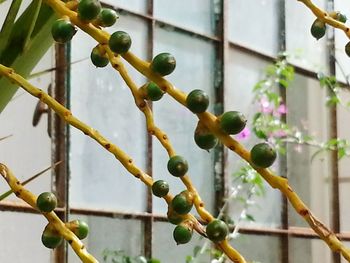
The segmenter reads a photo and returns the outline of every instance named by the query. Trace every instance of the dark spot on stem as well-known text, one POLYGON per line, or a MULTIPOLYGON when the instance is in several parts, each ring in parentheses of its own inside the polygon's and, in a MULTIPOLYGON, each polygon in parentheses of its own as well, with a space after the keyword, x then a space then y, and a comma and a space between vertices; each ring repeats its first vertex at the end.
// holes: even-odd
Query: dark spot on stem
POLYGON ((167 86, 165 85, 160 87, 162 88, 161 89, 165 92, 167 91, 167 86))
POLYGON ((229 149, 233 151, 236 149, 235 146, 229 146, 229 149))
POLYGON ((141 173, 140 175, 139 173, 135 175, 136 178, 140 178, 141 177, 141 173))
POLYGON ((68 240, 68 243, 71 244, 72 244, 73 240, 68 240))
POLYGON ((198 205, 201 207, 204 207, 204 204, 202 202, 198 205))
POLYGON ((20 193, 19 191, 16 191, 15 194, 17 197, 21 194, 20 193))
POLYGON ((111 146, 108 142, 105 146, 106 149, 109 149, 111 146))
POLYGON ((163 139, 166 140, 167 140, 167 135, 163 135, 163 139))
POLYGON ((139 104, 139 108, 143 108, 147 105, 145 104, 147 103, 143 102, 139 104))
POLYGON ((133 161, 134 160, 130 159, 127 161, 131 164, 133 161))
POLYGON ((17 183, 15 184, 20 185, 20 182, 18 181, 15 182, 17 183))
POLYGON ((86 247, 83 245, 82 244, 81 249, 84 249, 86 247))
POLYGON ((307 209, 303 209, 299 211, 299 214, 302 216, 307 216, 305 215, 309 214, 309 211, 307 209))

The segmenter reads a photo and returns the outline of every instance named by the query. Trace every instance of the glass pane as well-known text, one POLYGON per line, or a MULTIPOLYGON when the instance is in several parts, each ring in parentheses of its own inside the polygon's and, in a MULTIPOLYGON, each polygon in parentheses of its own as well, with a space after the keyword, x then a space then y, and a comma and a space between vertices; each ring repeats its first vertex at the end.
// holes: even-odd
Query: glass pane
POLYGON ((272 236, 245 235, 239 234, 238 237, 230 241, 230 244, 242 254, 249 263, 250 261, 264 263, 281 262, 281 254, 282 252, 280 246, 280 240, 278 237, 272 236))
MULTIPOLYGON (((285 1, 286 7, 286 38, 287 50, 292 56, 289 61, 299 66, 310 70, 317 71, 328 72, 327 51, 326 47, 327 41, 325 37, 317 41, 310 33, 310 28, 315 18, 315 17, 305 5, 297 1, 285 1)), ((313 2, 323 9, 325 6, 325 0, 318 0, 313 2)))
MULTIPOLYGON (((186 244, 176 245, 176 244, 173 238, 173 231, 176 226, 169 223, 158 222, 154 224, 153 241, 153 257, 163 262, 178 262, 180 263, 187 262, 185 257, 194 255, 194 251, 199 249, 203 247, 205 240, 196 233, 194 233, 190 242, 186 244)), ((211 262, 208 254, 204 253, 197 257, 198 263, 207 262, 211 262)))
MULTIPOLYGON (((349 42, 349 39, 342 30, 335 30, 335 40, 336 64, 336 75, 338 79, 345 82, 346 80, 349 81, 350 70, 349 59, 344 50, 345 45, 349 42)), ((349 17, 350 17, 350 13, 348 3, 344 1, 339 0, 335 0, 334 2, 334 6, 335 6, 334 10, 338 10, 340 11, 349 17)))
MULTIPOLYGON (((227 87, 225 90, 225 110, 236 110, 242 112, 248 119, 248 126, 251 131, 251 121, 257 110, 252 104, 254 96, 253 89, 256 83, 262 79, 267 63, 251 55, 238 51, 230 48, 227 73, 228 71, 227 87)), ((256 204, 249 208, 248 212, 255 218, 255 222, 248 224, 253 224, 273 226, 280 226, 281 196, 280 192, 265 184, 266 194, 261 197, 255 197, 251 200, 256 204)), ((227 157, 226 170, 231 179, 234 180, 233 174, 239 170, 244 165, 240 158, 232 151, 228 151, 227 157)), ((244 208, 240 202, 232 200, 230 210, 230 215, 235 222, 239 219, 244 208)), ((248 140, 242 140, 241 143, 245 145, 249 149, 258 141, 255 137, 248 140)), ((278 171, 277 166, 272 169, 278 171)), ((246 221, 240 223, 246 225, 246 221)), ((233 186, 237 184, 232 183, 233 186)))
POLYGON ((1 212, 0 236, 1 236, 0 262, 14 262, 18 263, 39 262, 50 262, 50 257, 51 251, 42 245, 41 238, 42 233, 47 223, 46 219, 41 215, 7 212, 1 212))
POLYGON ((182 0, 172 1, 154 0, 154 16, 158 19, 178 26, 187 28, 191 30, 206 34, 212 35, 214 32, 213 19, 213 6, 215 1, 207 0, 182 0))
MULTIPOLYGON (((330 198, 329 179, 330 174, 329 161, 329 156, 326 154, 319 154, 312 159, 313 155, 319 148, 303 145, 289 144, 287 157, 289 182, 293 189, 318 218, 327 225, 329 225, 329 217, 330 211, 329 202, 330 198)), ((321 142, 328 140, 328 133, 327 129, 328 125, 328 108, 325 106, 326 100, 325 90, 320 88, 318 81, 302 76, 297 74, 291 86, 287 91, 287 105, 288 111, 292 113, 287 115, 287 121, 290 126, 296 127, 305 135, 310 135, 315 137, 316 141, 321 142)), ((292 226, 308 226, 304 220, 290 207, 289 221, 292 226)))
MULTIPOLYGON (((110 67, 97 70, 88 59, 72 65, 71 90, 71 104, 72 112, 80 119, 98 130, 107 138, 117 145, 133 158, 135 164, 144 169, 146 160, 145 123, 143 115, 136 106, 129 90, 117 72, 110 67)), ((71 205, 76 206, 126 210, 131 211, 144 211, 145 186, 126 171, 124 167, 109 153, 94 141, 72 127, 71 132, 70 165, 71 169, 70 197, 71 205), (120 201, 130 196, 130 188, 134 189, 129 203, 120 201)), ((142 57, 146 57, 144 48, 147 36, 146 25, 139 19, 127 16, 122 16, 118 25, 110 30, 127 30, 134 39, 132 49, 142 57)), ((91 50, 96 44, 91 38, 79 31, 73 40, 72 49, 72 61, 77 61, 89 57, 91 50)), ((144 84, 144 78, 132 71, 131 75, 138 85, 144 84)))
MULTIPOLYGON (((38 99, 30 95, 22 89, 18 89, 18 91, 0 115, 0 121, 1 125, 0 138, 10 135, 13 135, 10 138, 0 141, 0 145, 1 149, 0 154, 1 163, 6 164, 14 173, 19 180, 23 181, 51 165, 51 140, 48 135, 47 131, 48 127, 48 123, 47 114, 43 114, 37 127, 33 127, 32 122, 34 112, 38 99)), ((49 191, 51 186, 50 170, 26 186, 35 193, 39 194, 44 191, 49 191)), ((46 74, 30 80, 33 85, 46 91, 51 81, 51 74, 46 74)), ((48 69, 52 67, 52 50, 50 49, 40 62, 32 71, 37 72, 48 69)), ((0 194, 10 189, 8 186, 1 178, 0 189, 0 194)), ((15 195, 11 195, 5 200, 18 200, 15 195)))
POLYGON ((119 8, 119 7, 124 8, 127 10, 128 10, 140 13, 146 13, 147 11, 147 1, 143 0, 105 0, 104 2, 112 5, 119 8))
MULTIPOLYGON (((78 218, 88 223, 89 227, 89 234, 87 238, 83 240, 89 253, 93 255, 99 262, 116 262, 111 260, 113 257, 113 252, 121 251, 128 256, 137 256, 141 254, 143 249, 143 238, 142 221, 129 219, 127 220, 88 216, 78 216, 71 216, 71 220, 74 220, 78 218), (103 260, 103 255, 108 254, 106 261, 103 260)), ((69 247, 69 258, 68 262, 77 263, 81 262, 72 249, 69 247)))
MULTIPOLYGON (((350 186, 350 173, 349 158, 350 157, 346 156, 339 161, 339 171, 340 193, 340 207, 341 231, 349 231, 350 227, 349 216, 350 218, 350 209, 347 204, 347 200, 349 200, 349 192, 348 190, 350 186)), ((348 129, 347 121, 350 116, 350 113, 348 109, 342 106, 337 107, 338 127, 338 137, 344 139, 350 140, 349 127, 348 129)), ((344 102, 350 101, 350 95, 348 90, 340 90, 340 96, 344 102)))
POLYGON ((229 25, 228 36, 230 40, 236 43, 270 55, 276 55, 279 49, 278 44, 279 34, 278 36, 279 20, 279 5, 280 1, 276 0, 269 1, 263 0, 232 0, 228 2, 228 21, 229 25))
MULTIPOLYGON (((189 166, 189 174, 195 186, 201 195, 206 205, 207 209, 212 210, 213 202, 213 155, 197 147, 193 138, 194 131, 198 120, 195 115, 183 106, 174 101, 170 96, 166 95, 158 102, 153 105, 156 124, 167 133, 177 153, 187 159, 189 166)), ((176 57, 177 63, 177 67, 173 74, 169 76, 170 81, 185 92, 189 92, 194 89, 201 89, 207 92, 211 101, 214 101, 213 75, 214 53, 214 46, 210 43, 199 40, 177 32, 167 31, 157 27, 155 41, 155 53, 166 52, 170 52, 176 57), (196 47, 195 49, 188 49, 189 46, 196 47)), ((171 176, 167 170, 168 157, 165 151, 158 141, 154 139, 153 162, 154 175, 156 179, 165 178, 169 183, 171 187, 171 192, 175 194, 185 189, 179 179, 171 176)), ((164 201, 156 197, 154 207, 155 211, 164 213, 166 210, 164 201)), ((213 110, 213 105, 211 105, 209 110, 213 110)))
POLYGON ((319 263, 321 258, 323 263, 332 263, 331 256, 331 251, 327 245, 323 241, 316 239, 309 239, 293 238, 289 238, 289 257, 291 263, 319 263))

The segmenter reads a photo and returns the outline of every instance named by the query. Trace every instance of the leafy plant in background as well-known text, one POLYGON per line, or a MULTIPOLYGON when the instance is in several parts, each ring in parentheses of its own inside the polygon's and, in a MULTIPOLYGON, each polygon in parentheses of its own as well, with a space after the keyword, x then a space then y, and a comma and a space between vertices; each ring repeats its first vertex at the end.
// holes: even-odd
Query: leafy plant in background
MULTIPOLYGON (((25 13, 14 23, 21 1, 13 1, 1 32, 3 48, 0 52, 0 81, 5 81, 2 87, 1 106, 5 106, 15 90, 11 85, 17 85, 46 104, 68 123, 92 138, 113 155, 131 174, 151 188, 155 195, 164 199, 168 205, 168 221, 175 224, 174 239, 179 244, 190 242, 193 230, 211 240, 221 252, 215 262, 222 262, 226 257, 235 262, 242 263, 246 262, 243 256, 228 243, 237 234, 239 223, 243 220, 254 220, 253 216, 247 213, 252 197, 258 193, 262 193, 262 178, 274 188, 279 189, 287 198, 295 209, 306 221, 319 237, 325 241, 333 251, 340 252, 350 263, 350 252, 327 227, 316 218, 289 185, 287 179, 276 175, 267 168, 272 165, 276 157, 276 153, 272 143, 283 153, 283 143, 291 139, 299 143, 311 144, 313 140, 300 134, 279 119, 287 110, 280 97, 269 89, 276 84, 287 87, 293 75, 290 67, 282 60, 267 71, 267 78, 256 86, 257 97, 262 107, 262 111, 254 116, 253 131, 258 137, 268 141, 256 145, 249 151, 231 136, 243 131, 239 136, 247 138, 248 130, 244 130, 246 119, 242 114, 236 111, 229 111, 217 117, 206 111, 209 104, 208 94, 201 90, 194 90, 186 94, 176 88, 162 77, 172 73, 176 65, 175 57, 168 53, 157 54, 150 63, 142 60, 129 51, 132 41, 128 33, 119 30, 110 35, 101 28, 114 24, 117 17, 113 10, 101 8, 101 4, 96 0, 87 0, 63 2, 58 0, 34 0, 25 13), (46 31, 50 29, 53 37, 57 43, 64 43, 70 40, 75 34, 77 27, 85 31, 99 43, 92 49, 91 56, 92 63, 99 68, 110 64, 119 73, 130 89, 137 108, 145 115, 148 131, 158 139, 169 155, 168 171, 184 183, 187 189, 173 197, 166 182, 154 182, 150 176, 135 165, 131 157, 92 128, 73 116, 71 112, 44 92, 30 84, 21 74, 26 76, 43 53, 43 49, 36 50, 38 42, 50 41, 46 31), (235 198, 238 190, 244 192, 244 197, 236 199, 244 203, 243 210, 236 220, 233 233, 229 233, 229 226, 221 220, 225 206, 219 216, 215 218, 207 211, 198 193, 187 174, 188 164, 183 157, 176 155, 171 143, 166 134, 155 125, 151 108, 149 103, 160 99, 165 92, 196 115, 199 120, 195 134, 197 146, 208 151, 219 141, 246 161, 251 167, 243 167, 238 173, 239 187, 232 189, 231 199, 235 198), (126 61, 150 81, 139 89, 129 76, 122 59, 126 61), (193 206, 196 208, 200 221, 189 212, 193 206), (271 103, 274 108, 270 112, 266 110, 266 103, 271 103), (55 20, 51 8, 61 17, 55 20), (21 59, 29 63, 18 63, 21 59)), ((18 197, 22 199, 43 214, 49 222, 43 231, 42 242, 47 248, 56 248, 65 238, 83 262, 98 262, 87 250, 80 240, 87 236, 88 226, 80 220, 62 222, 53 211, 57 202, 53 193, 42 193, 38 198, 24 187, 6 165, 0 164, 0 173, 18 197)), ((318 39, 325 33, 325 23, 349 33, 350 29, 344 24, 344 18, 336 13, 327 13, 317 7, 309 0, 299 0, 318 16, 310 32, 318 39)), ((129 257, 118 251, 113 258, 127 262, 145 259, 129 257)), ((188 263, 207 248, 204 245, 194 258, 188 258, 188 263)), ((337 138, 336 142, 329 143, 336 147, 343 146, 337 138)), ((345 51, 350 57, 350 43, 345 47, 345 51)))

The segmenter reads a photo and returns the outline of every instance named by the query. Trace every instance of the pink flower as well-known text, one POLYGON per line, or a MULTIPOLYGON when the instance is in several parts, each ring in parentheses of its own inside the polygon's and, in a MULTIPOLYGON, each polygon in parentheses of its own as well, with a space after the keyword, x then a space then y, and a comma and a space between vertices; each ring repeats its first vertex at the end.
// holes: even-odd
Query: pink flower
POLYGON ((262 99, 261 97, 260 104, 261 108, 261 112, 266 113, 271 113, 273 110, 273 108, 268 100, 264 97, 262 99))
POLYGON ((244 140, 249 138, 251 133, 248 127, 245 127, 241 132, 236 135, 236 138, 239 140, 244 140))
POLYGON ((278 113, 282 114, 286 114, 287 112, 287 108, 285 104, 280 104, 277 110, 278 113))
POLYGON ((286 131, 282 130, 277 130, 279 131, 275 131, 270 135, 273 137, 282 138, 287 136, 288 134, 286 131))

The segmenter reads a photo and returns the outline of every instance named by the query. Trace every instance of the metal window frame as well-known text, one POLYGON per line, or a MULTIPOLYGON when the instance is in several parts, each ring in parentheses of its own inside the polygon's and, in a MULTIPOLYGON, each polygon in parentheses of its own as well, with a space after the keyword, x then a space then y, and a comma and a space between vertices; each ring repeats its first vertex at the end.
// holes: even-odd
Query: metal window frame
MULTIPOLYGON (((88 209, 69 207, 69 164, 68 160, 69 146, 69 127, 57 119, 53 118, 53 162, 63 160, 66 165, 57 167, 53 174, 54 182, 53 187, 60 200, 59 207, 55 210, 61 218, 66 220, 70 214, 81 215, 89 215, 98 217, 141 220, 144 224, 144 244, 143 251, 146 257, 152 257, 152 233, 155 222, 167 222, 166 216, 162 215, 152 214, 153 208, 151 191, 147 191, 146 196, 147 201, 144 213, 127 213, 120 211, 88 209)), ((148 59, 152 58, 153 54, 155 26, 169 26, 174 30, 215 44, 216 50, 216 63, 221 71, 219 75, 215 74, 215 82, 220 83, 216 87, 216 104, 223 104, 224 92, 227 81, 226 77, 228 54, 231 48, 268 62, 276 61, 277 57, 271 56, 242 45, 230 41, 227 36, 228 12, 228 0, 219 0, 221 15, 215 24, 215 35, 205 34, 158 19, 154 17, 154 0, 147 0, 147 12, 144 14, 108 4, 104 5, 123 13, 140 18, 148 25, 148 44, 147 49, 148 59), (221 78, 219 82, 217 78, 221 78)), ((288 208, 287 201, 283 196, 282 205, 282 217, 281 228, 272 228, 240 227, 239 233, 254 235, 276 236, 281 238, 281 262, 289 262, 288 239, 292 237, 308 239, 320 239, 310 228, 300 227, 293 227, 288 224, 288 208)), ((69 72, 70 56, 70 46, 56 45, 56 66, 58 70, 55 73, 55 98, 69 107, 69 83, 70 77, 69 72)), ((331 225, 337 236, 344 241, 350 241, 350 233, 340 233, 339 183, 343 182, 339 176, 337 155, 335 151, 331 156, 332 170, 332 216, 331 225)), ((224 148, 219 148, 215 154, 215 162, 221 162, 222 172, 214 176, 221 176, 220 182, 222 191, 215 193, 215 209, 216 213, 227 195, 227 173, 224 166, 225 160, 224 148)), ((0 204, 0 211, 30 213, 37 214, 35 210, 22 202, 4 201, 0 204)), ((278 38, 280 50, 284 50, 286 42, 285 25, 285 1, 280 1, 279 10, 279 40, 278 38)), ((329 111, 331 137, 337 136, 337 110, 335 106, 329 111)), ((68 262, 68 251, 65 245, 54 252, 54 262, 64 263, 68 262)), ((331 44, 328 50, 330 73, 335 75, 336 71, 334 55, 334 37, 329 39, 331 44)), ((150 135, 145 134, 149 154, 147 158, 147 172, 152 175, 152 139, 150 135)), ((317 80, 316 72, 293 65, 297 74, 317 80)), ((281 160, 282 175, 287 176, 286 160, 281 160)), ((333 263, 341 263, 339 254, 333 254, 333 263)), ((218 107, 216 114, 220 114, 223 108, 218 107)), ((333 6, 333 0, 329 0, 330 7, 333 6)), ((283 93, 282 98, 287 99, 283 93)))

